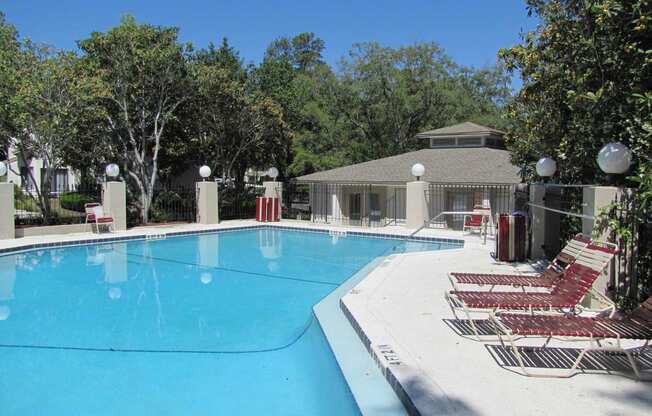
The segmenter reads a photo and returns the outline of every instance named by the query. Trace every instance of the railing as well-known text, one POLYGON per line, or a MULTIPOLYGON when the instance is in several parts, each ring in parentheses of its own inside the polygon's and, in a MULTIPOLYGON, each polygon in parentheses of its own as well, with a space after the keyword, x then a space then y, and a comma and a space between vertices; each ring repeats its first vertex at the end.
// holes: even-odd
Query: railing
POLYGON ((220 221, 224 220, 243 219, 250 219, 255 218, 256 197, 262 195, 264 191, 261 187, 246 187, 242 189, 236 189, 232 187, 222 185, 219 191, 219 217, 220 221))
POLYGON ((196 191, 194 187, 188 187, 178 186, 174 187, 166 186, 162 186, 155 191, 150 212, 149 221, 153 223, 184 222, 194 222, 196 217, 196 191))
POLYGON ((286 192, 284 199, 287 207, 292 209, 296 212, 297 208, 301 207, 300 217, 318 223, 371 227, 383 227, 390 224, 399 224, 405 222, 405 186, 345 183, 315 183, 311 184, 295 184, 294 188, 302 191, 286 192))
POLYGON ((78 224, 85 222, 85 216, 84 203, 101 202, 101 184, 76 184, 57 188, 57 192, 47 192, 39 194, 34 190, 24 190, 16 185, 14 194, 15 224, 18 227, 53 225, 78 224))
POLYGON ((512 212, 517 208, 516 199, 516 185, 459 184, 441 184, 431 183, 426 191, 430 222, 430 226, 459 230, 463 228, 464 215, 441 215, 442 212, 459 211, 472 211, 476 205, 489 206, 493 215, 504 212, 512 212))

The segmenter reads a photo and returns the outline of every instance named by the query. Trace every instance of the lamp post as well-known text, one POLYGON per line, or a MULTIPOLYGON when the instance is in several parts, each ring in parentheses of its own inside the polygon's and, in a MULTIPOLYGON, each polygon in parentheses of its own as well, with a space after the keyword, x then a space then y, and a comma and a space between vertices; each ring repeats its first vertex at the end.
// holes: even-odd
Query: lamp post
POLYGON ((535 167, 538 176, 542 177, 545 184, 546 178, 552 177, 557 169, 557 165, 555 160, 549 157, 545 157, 538 160, 535 167))
POLYGON ((412 166, 411 171, 412 176, 416 177, 416 181, 420 181, 420 178, 424 175, 425 171, 425 167, 420 163, 417 163, 412 166))
POLYGON ((277 176, 278 178, 279 173, 278 169, 276 167, 272 167, 268 169, 267 174, 269 176, 274 180, 272 181, 276 181, 277 176))
POLYGON ((119 174, 120 173, 120 169, 118 165, 114 163, 110 163, 112 164, 107 165, 105 169, 106 176, 115 180, 119 174))
POLYGON ((211 170, 209 166, 205 165, 204 165, 200 167, 199 172, 199 173, 203 180, 204 182, 211 174, 211 170))
POLYGON ((601 170, 607 174, 607 180, 610 184, 616 182, 616 178, 629 170, 631 163, 632 152, 627 146, 619 142, 612 142, 605 145, 599 152, 597 158, 597 162, 601 170))

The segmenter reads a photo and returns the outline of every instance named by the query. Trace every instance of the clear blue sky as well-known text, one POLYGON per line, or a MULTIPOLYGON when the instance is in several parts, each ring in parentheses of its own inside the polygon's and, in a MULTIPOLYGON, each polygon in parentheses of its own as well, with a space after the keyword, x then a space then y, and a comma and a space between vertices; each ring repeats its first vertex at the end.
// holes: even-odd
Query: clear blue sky
POLYGON ((91 31, 103 31, 117 24, 123 14, 132 13, 138 21, 154 24, 180 27, 181 41, 190 41, 199 48, 211 41, 217 43, 225 36, 247 62, 259 62, 269 41, 278 37, 306 31, 314 32, 326 42, 325 60, 335 65, 355 42, 376 41, 387 46, 399 46, 421 41, 434 41, 440 44, 455 61, 463 65, 481 66, 495 64, 497 49, 517 43, 520 33, 536 26, 535 18, 528 18, 523 0, 380 0, 356 1, 334 0, 314 1, 250 0, 233 1, 215 0, 159 0, 137 1, 111 0, 4 0, 0 6, 9 21, 16 26, 22 36, 61 48, 75 48, 75 41, 87 37, 91 31))

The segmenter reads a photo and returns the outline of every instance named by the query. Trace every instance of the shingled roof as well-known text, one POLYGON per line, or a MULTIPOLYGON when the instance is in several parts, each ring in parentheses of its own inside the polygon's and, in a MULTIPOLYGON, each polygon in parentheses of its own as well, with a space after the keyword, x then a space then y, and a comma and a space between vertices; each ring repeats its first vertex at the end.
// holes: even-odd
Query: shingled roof
POLYGON ((492 184, 511 184, 520 183, 519 168, 511 164, 509 153, 505 150, 482 147, 475 148, 450 148, 426 149, 315 173, 298 177, 297 181, 307 183, 322 183, 326 182, 337 183, 369 183, 392 184, 404 183, 415 180, 411 175, 411 167, 416 163, 422 163, 426 170, 422 180, 430 182, 447 183, 492 184))
POLYGON ((504 135, 504 132, 499 130, 484 126, 471 122, 464 122, 462 123, 433 130, 432 130, 419 133, 416 137, 421 138, 447 137, 456 136, 467 136, 496 135, 500 136, 504 135))

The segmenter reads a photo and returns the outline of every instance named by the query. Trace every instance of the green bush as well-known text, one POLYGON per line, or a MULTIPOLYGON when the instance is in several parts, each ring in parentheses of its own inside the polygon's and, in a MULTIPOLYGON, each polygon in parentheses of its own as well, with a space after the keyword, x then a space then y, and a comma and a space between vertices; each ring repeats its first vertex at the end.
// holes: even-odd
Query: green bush
POLYGON ((84 205, 88 203, 96 202, 94 198, 88 195, 77 193, 64 193, 59 196, 59 200, 61 208, 68 210, 79 212, 84 212, 85 210, 84 205))

